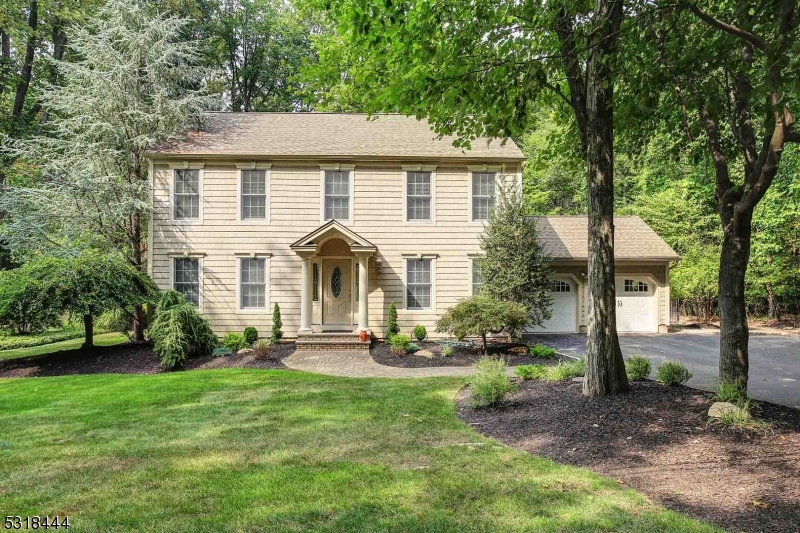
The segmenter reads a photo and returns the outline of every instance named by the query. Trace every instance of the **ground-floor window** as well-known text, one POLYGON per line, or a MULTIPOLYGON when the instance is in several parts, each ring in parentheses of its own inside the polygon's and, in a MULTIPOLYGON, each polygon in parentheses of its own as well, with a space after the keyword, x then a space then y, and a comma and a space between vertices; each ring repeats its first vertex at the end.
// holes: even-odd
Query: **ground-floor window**
POLYGON ((266 260, 262 258, 242 258, 240 268, 240 292, 241 302, 240 304, 242 309, 266 309, 266 260))
POLYGON ((412 310, 430 309, 431 305, 432 277, 432 259, 407 259, 407 274, 406 283, 407 309, 412 310))
POLYGON ((173 290, 182 293, 187 301, 195 306, 199 306, 200 283, 199 266, 199 260, 195 258, 174 258, 173 290))
POLYGON ((483 278, 480 267, 480 258, 476 257, 471 259, 471 279, 472 295, 479 295, 481 291, 483 283, 483 278))

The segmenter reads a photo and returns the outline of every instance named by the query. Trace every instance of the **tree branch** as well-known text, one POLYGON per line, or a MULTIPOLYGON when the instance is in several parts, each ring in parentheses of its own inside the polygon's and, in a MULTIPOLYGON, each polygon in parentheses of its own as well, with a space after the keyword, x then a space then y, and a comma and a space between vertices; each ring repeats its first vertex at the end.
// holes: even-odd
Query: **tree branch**
POLYGON ((689 3, 688 7, 690 11, 707 24, 715 28, 744 40, 748 42, 758 49, 762 51, 766 49, 766 42, 761 38, 754 34, 715 18, 705 13, 701 10, 693 3, 689 3))

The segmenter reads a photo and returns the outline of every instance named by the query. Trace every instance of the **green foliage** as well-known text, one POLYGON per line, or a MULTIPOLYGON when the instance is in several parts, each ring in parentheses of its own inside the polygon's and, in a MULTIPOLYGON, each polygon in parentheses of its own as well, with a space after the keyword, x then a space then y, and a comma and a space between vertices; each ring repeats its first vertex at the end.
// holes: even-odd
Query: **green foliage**
POLYGON ((553 348, 540 343, 536 343, 529 346, 529 354, 532 356, 542 358, 556 358, 556 350, 553 348))
POLYGON ((413 353, 421 350, 421 346, 417 344, 413 342, 409 343, 406 349, 407 353, 413 353))
POLYGON ((411 339, 408 335, 400 334, 399 333, 391 337, 389 341, 391 346, 391 351, 396 355, 405 355, 408 351, 411 344, 411 339))
POLYGON ((419 324, 414 327, 412 335, 417 341, 422 342, 427 338, 427 331, 425 326, 419 324))
POLYGON ((715 396, 718 401, 724 402, 728 402, 739 405, 747 400, 747 391, 739 388, 733 383, 728 381, 723 380, 718 383, 715 389, 715 396))
POLYGON ((453 347, 449 345, 445 345, 442 349, 442 352, 441 352, 444 357, 448 357, 452 356, 453 348, 453 347))
POLYGON ((625 364, 626 371, 629 381, 634 381, 647 379, 651 372, 651 363, 645 356, 633 355, 628 358, 625 364))
POLYGON ((482 295, 495 299, 515 302, 526 307, 530 317, 529 324, 539 325, 550 316, 551 295, 553 276, 549 259, 545 254, 539 242, 536 221, 526 215, 517 184, 500 176, 498 186, 499 193, 495 208, 491 211, 488 223, 480 237, 480 244, 483 255, 478 262, 483 283, 481 287, 482 295))
POLYGON ((708 421, 713 424, 717 424, 727 428, 747 430, 764 433, 768 431, 771 427, 769 423, 753 416, 751 412, 751 400, 747 399, 742 399, 733 408, 727 409, 721 413, 719 418, 712 418, 708 421))
POLYGON ((251 345, 257 341, 259 337, 257 329, 254 327, 246 327, 244 330, 243 335, 248 345, 251 345))
POLYGON ((683 384, 692 378, 692 374, 688 369, 678 362, 668 361, 658 367, 656 373, 656 380, 666 386, 671 386, 683 384))
POLYGON ((486 296, 480 295, 468 298, 448 309, 436 323, 437 332, 452 334, 460 340, 469 337, 481 337, 483 342, 483 351, 487 354, 487 333, 506 331, 512 336, 517 334, 529 321, 528 309, 524 305, 513 302, 495 300, 486 296))
POLYGON ((548 381, 566 381, 578 377, 584 376, 585 372, 585 359, 579 359, 574 361, 564 361, 555 366, 549 367, 547 369, 547 373, 545 377, 548 381))
POLYGON ((515 373, 521 378, 525 380, 539 379, 545 377, 547 374, 547 367, 543 365, 520 365, 516 367, 515 373))
POLYGON ((389 308, 387 322, 386 339, 390 340, 396 335, 400 333, 400 329, 397 321, 398 319, 396 304, 392 302, 389 308))
POLYGON ((78 338, 84 336, 84 332, 82 328, 77 328, 68 326, 61 329, 44 331, 34 334, 4 336, 0 334, 0 351, 39 346, 63 341, 78 338))
POLYGON ((159 357, 164 368, 170 369, 182 366, 188 357, 211 353, 216 346, 218 339, 212 330, 208 321, 197 312, 196 308, 185 300, 182 294, 175 291, 167 291, 162 296, 156 308, 154 319, 148 331, 148 336, 154 343, 154 350, 159 357))
POLYGON ((214 357, 226 357, 231 355, 235 353, 234 350, 227 346, 217 346, 212 350, 211 355, 214 357))
POLYGON ((54 303, 51 295, 45 288, 49 285, 42 280, 32 277, 30 266, 14 270, 0 271, 0 328, 9 328, 17 335, 27 335, 43 331, 47 328, 55 326, 58 322, 59 308, 54 303))
POLYGON ((241 334, 234 332, 229 332, 222 338, 221 345, 226 347, 234 351, 237 351, 245 348, 249 346, 249 344, 246 340, 243 334, 241 334))
POLYGON ((262 339, 255 342, 253 346, 253 355, 255 359, 262 360, 269 359, 273 357, 273 345, 268 339, 262 339))
POLYGON ((502 405, 508 401, 508 396, 518 390, 517 386, 509 380, 505 373, 507 367, 503 361, 483 356, 475 365, 476 373, 471 376, 471 404, 476 407, 488 407, 502 405))
POLYGON ((274 343, 278 342, 283 336, 282 326, 283 326, 279 304, 276 302, 274 306, 272 317, 272 325, 271 336, 270 340, 274 343))
POLYGON ((126 333, 132 330, 133 324, 133 315, 125 309, 119 307, 103 312, 94 322, 95 327, 98 331, 117 332, 126 333))

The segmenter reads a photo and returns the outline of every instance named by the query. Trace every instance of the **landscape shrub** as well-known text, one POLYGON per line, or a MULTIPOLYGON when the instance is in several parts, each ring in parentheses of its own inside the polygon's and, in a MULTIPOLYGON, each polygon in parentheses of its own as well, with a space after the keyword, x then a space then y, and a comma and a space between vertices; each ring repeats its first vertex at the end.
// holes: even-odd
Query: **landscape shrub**
POLYGON ((235 352, 232 349, 226 346, 218 346, 212 350, 211 355, 215 357, 226 357, 231 355, 235 352))
POLYGON ((399 356, 406 354, 411 343, 411 338, 407 335, 401 334, 397 334, 392 336, 390 341, 391 349, 392 353, 399 356))
POLYGON ((709 422, 715 424, 721 425, 728 428, 751 430, 761 432, 765 432, 770 429, 770 424, 763 420, 754 417, 751 412, 751 402, 748 398, 737 403, 734 408, 728 409, 722 412, 719 418, 712 418, 709 422))
POLYGON ((182 366, 188 357, 211 353, 216 346, 218 339, 212 330, 208 320, 201 316, 193 305, 189 304, 181 293, 174 291, 167 291, 162 295, 156 308, 153 322, 147 331, 148 337, 154 342, 154 350, 161 360, 161 365, 165 368, 170 369, 182 366))
POLYGON ((54 305, 53 298, 43 281, 34 278, 29 274, 30 267, 23 266, 19 269, 0 271, 0 328, 8 328, 16 335, 24 335, 41 332, 47 329, 58 325, 60 309, 54 305))
POLYGON ((122 308, 117 308, 104 312, 98 316, 94 323, 96 331, 116 332, 127 333, 133 329, 133 315, 122 308))
POLYGON ((688 369, 678 362, 667 361, 658 367, 656 374, 656 380, 666 386, 680 385, 691 379, 692 374, 688 369))
POLYGON ((483 353, 488 355, 487 334, 505 331, 513 337, 529 322, 528 310, 524 305, 508 301, 500 301, 484 296, 473 296, 459 302, 454 306, 448 309, 436 323, 436 332, 449 333, 461 340, 467 337, 478 337, 482 338, 483 353))
POLYGON ((279 304, 276 302, 274 306, 272 318, 271 342, 275 343, 279 341, 283 336, 282 326, 283 326, 279 304))
POLYGON ((516 375, 525 380, 539 379, 544 377, 547 373, 547 368, 543 365, 523 365, 517 366, 515 371, 516 375))
POLYGON ((628 379, 631 381, 643 380, 649 377, 651 370, 651 364, 645 356, 634 355, 629 357, 625 364, 626 371, 628 379))
POLYGON ((471 378, 471 404, 476 407, 485 407, 502 405, 508 401, 508 396, 518 390, 516 384, 512 383, 505 374, 506 366, 502 360, 486 357, 482 357, 475 366, 476 372, 471 378))
POLYGON ((273 344, 269 341, 265 339, 262 339, 255 342, 253 346, 253 356, 257 359, 261 360, 273 358, 273 344))
POLYGON ((389 340, 396 335, 400 333, 400 329, 397 321, 398 319, 397 311, 396 306, 393 301, 390 306, 388 314, 387 323, 386 339, 389 340))
POLYGON ((14 335, 6 336, 0 335, 0 351, 39 346, 73 339, 83 337, 84 333, 82 329, 69 325, 61 329, 44 331, 39 333, 26 335, 14 335))
POLYGON ((548 367, 545 377, 548 381, 566 381, 578 377, 584 376, 585 372, 585 359, 579 359, 574 361, 564 361, 555 366, 548 367))
POLYGON ((234 332, 228 332, 221 341, 221 345, 227 347, 235 352, 239 350, 243 349, 249 346, 243 334, 241 334, 234 332))
POLYGON ((259 336, 257 329, 254 327, 246 327, 243 333, 245 340, 248 345, 252 345, 258 340, 259 336))
POLYGON ((556 358, 556 351, 554 348, 538 343, 529 346, 529 352, 531 356, 543 358, 556 358))
POLYGON ((747 392, 737 387, 734 383, 722 380, 718 383, 715 389, 715 396, 718 401, 724 402, 728 402, 739 405, 740 404, 747 401, 747 392))
POLYGON ((409 343, 406 349, 407 353, 413 353, 421 350, 421 346, 418 344, 412 342, 410 343, 409 343))
POLYGON ((427 337, 427 331, 424 325, 416 325, 413 330, 412 336, 420 343, 424 341, 427 337))
POLYGON ((445 345, 442 349, 442 354, 444 357, 448 357, 452 356, 453 351, 453 347, 449 345, 445 345))

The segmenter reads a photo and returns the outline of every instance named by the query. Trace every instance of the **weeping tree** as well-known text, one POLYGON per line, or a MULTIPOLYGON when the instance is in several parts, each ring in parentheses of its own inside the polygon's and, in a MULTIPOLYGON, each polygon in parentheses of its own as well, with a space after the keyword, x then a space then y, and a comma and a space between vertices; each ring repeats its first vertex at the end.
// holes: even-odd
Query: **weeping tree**
MULTIPOLYGON (((0 201, 0 210, 7 213, 1 236, 18 255, 31 251, 67 256, 82 248, 121 251, 132 265, 143 273, 146 268, 146 239, 143 228, 149 213, 147 151, 187 129, 200 126, 200 111, 211 106, 214 100, 204 92, 209 73, 198 65, 197 43, 180 41, 187 19, 155 15, 141 0, 109 0, 85 26, 69 26, 69 61, 53 59, 51 64, 59 73, 62 84, 45 86, 39 98, 50 119, 38 135, 22 140, 6 139, 5 153, 16 162, 36 169, 36 177, 24 183, 9 183, 0 201)), ((134 340, 143 341, 144 314, 140 305, 134 309, 134 340)))

